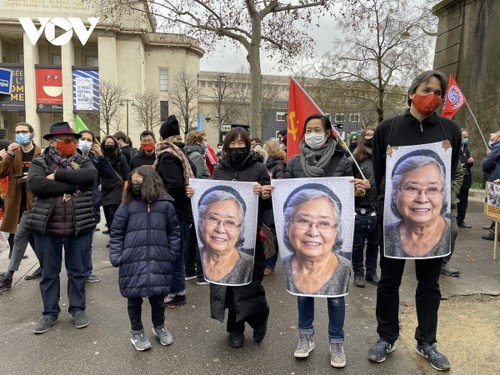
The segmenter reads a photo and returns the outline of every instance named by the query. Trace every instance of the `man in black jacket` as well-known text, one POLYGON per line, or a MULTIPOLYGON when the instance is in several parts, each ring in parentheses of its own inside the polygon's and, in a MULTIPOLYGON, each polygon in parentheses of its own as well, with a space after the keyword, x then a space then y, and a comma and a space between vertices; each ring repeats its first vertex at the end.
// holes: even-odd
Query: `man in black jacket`
POLYGON ((45 333, 57 321, 60 311, 60 276, 63 246, 65 263, 68 279, 68 310, 74 320, 75 328, 79 329, 88 326, 89 320, 85 313, 86 304, 85 275, 85 263, 89 239, 96 224, 92 196, 92 187, 98 173, 89 158, 84 158, 77 151, 77 140, 82 136, 73 131, 67 122, 52 124, 49 134, 44 135, 44 139, 49 140, 49 146, 41 157, 34 159, 29 168, 27 180, 28 188, 36 198, 26 224, 28 229, 35 235, 36 248, 42 271, 40 288, 43 304, 42 317, 33 330, 37 334, 45 333))
POLYGON ((142 166, 151 165, 155 162, 156 157, 155 150, 155 145, 156 141, 155 136, 153 132, 149 130, 145 130, 140 134, 140 138, 141 146, 139 150, 132 158, 130 162, 130 169, 131 171, 138 167, 142 166))
MULTIPOLYGON (((459 158, 461 139, 459 126, 453 121, 439 116, 434 112, 440 105, 445 95, 447 84, 446 78, 440 71, 428 71, 421 74, 414 79, 408 91, 408 103, 410 107, 403 115, 383 121, 376 130, 373 145, 373 165, 375 182, 379 196, 379 215, 383 216, 384 206, 386 163, 386 151, 388 146, 400 146, 423 145, 446 140, 450 142, 452 148, 451 171, 455 171, 459 158)), ((418 324, 415 334, 417 342, 417 352, 428 359, 432 367, 441 370, 448 370, 450 365, 446 357, 437 351, 436 340, 438 313, 441 295, 438 282, 441 270, 442 258, 414 260, 418 283, 416 293, 416 305, 418 324)), ((379 363, 385 361, 387 354, 395 349, 394 344, 399 335, 399 289, 405 265, 405 259, 386 258, 382 249, 380 263, 382 273, 377 290, 377 298, 376 313, 378 325, 377 330, 380 338, 367 354, 371 361, 379 363)))

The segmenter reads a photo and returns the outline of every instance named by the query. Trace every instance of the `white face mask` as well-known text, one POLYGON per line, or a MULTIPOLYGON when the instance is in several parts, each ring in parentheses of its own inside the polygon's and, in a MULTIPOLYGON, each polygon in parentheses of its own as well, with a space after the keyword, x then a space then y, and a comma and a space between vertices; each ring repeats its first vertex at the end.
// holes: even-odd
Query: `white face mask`
POLYGON ((82 152, 82 153, 86 154, 90 151, 92 144, 91 142, 87 141, 79 140, 78 143, 78 147, 82 152))
POLYGON ((314 133, 316 132, 312 133, 305 134, 305 141, 308 146, 313 150, 316 150, 321 148, 325 143, 326 142, 325 133, 314 133))

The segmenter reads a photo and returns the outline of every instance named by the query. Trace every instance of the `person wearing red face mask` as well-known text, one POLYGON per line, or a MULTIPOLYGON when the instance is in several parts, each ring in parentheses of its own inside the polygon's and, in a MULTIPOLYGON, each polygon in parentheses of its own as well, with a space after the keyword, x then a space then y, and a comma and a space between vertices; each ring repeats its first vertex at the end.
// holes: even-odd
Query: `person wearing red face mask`
MULTIPOLYGON (((460 186, 463 178, 456 173, 459 160, 461 141, 460 127, 452 120, 438 116, 435 112, 442 102, 447 88, 447 80, 443 73, 434 70, 424 72, 416 77, 409 88, 407 100, 409 107, 404 114, 384 121, 378 126, 374 134, 372 151, 373 173, 378 194, 379 222, 383 223, 386 170, 386 155, 388 146, 406 146, 421 145, 424 149, 427 144, 444 141, 448 141, 452 149, 451 162, 452 179, 447 184, 460 186)), ((438 281, 441 270, 443 257, 415 259, 415 271, 418 282, 415 301, 418 320, 418 326, 415 331, 416 347, 418 353, 429 360, 432 367, 439 370, 450 370, 450 364, 446 357, 437 350, 436 344, 438 313, 441 295, 438 281)), ((394 345, 399 335, 398 311, 399 307, 399 290, 406 260, 384 257, 384 245, 382 245, 380 257, 381 276, 378 284, 376 309, 378 341, 368 351, 368 359, 377 363, 385 361, 387 355, 395 349, 394 345)), ((458 229, 455 218, 451 217, 451 243, 455 240, 458 229)), ((379 243, 384 243, 381 239, 379 243)))
POLYGON ((92 196, 92 187, 98 173, 89 158, 84 158, 77 150, 77 139, 81 138, 81 134, 75 134, 67 122, 54 123, 50 128, 50 133, 43 136, 50 144, 42 156, 33 160, 28 171, 27 182, 28 188, 36 198, 26 223, 27 230, 34 234, 37 254, 39 258, 42 271, 40 288, 43 304, 42 316, 34 329, 35 334, 45 333, 57 321, 60 311, 60 276, 63 246, 68 280, 68 309, 73 318, 75 328, 83 328, 89 325, 89 320, 85 313, 86 303, 85 278, 85 260, 89 239, 96 224, 92 196))
POLYGON ((140 135, 140 144, 141 146, 139 150, 132 158, 130 162, 130 170, 133 170, 138 167, 143 166, 149 165, 153 165, 156 158, 155 149, 156 142, 154 133, 149 130, 144 130, 140 135))

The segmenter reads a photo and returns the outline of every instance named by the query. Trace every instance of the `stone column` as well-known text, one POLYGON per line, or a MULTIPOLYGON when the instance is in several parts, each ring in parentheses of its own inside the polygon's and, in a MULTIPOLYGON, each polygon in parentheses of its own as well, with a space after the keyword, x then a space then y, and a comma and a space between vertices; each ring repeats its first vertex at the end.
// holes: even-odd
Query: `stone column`
POLYGON ((73 112, 73 83, 72 68, 74 64, 75 59, 74 54, 74 44, 72 39, 61 47, 61 66, 62 74, 63 96, 63 120, 69 123, 74 128, 74 124, 75 116, 73 112))

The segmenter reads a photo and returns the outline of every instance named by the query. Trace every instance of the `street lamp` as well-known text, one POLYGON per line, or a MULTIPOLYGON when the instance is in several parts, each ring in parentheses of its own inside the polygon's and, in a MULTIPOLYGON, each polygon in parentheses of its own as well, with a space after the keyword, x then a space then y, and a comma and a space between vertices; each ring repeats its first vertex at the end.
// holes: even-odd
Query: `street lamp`
POLYGON ((127 99, 121 99, 120 104, 120 106, 122 106, 126 105, 126 132, 127 138, 129 135, 129 104, 130 102, 133 107, 134 105, 134 104, 133 100, 127 99), (126 104, 123 103, 125 102, 126 104))

